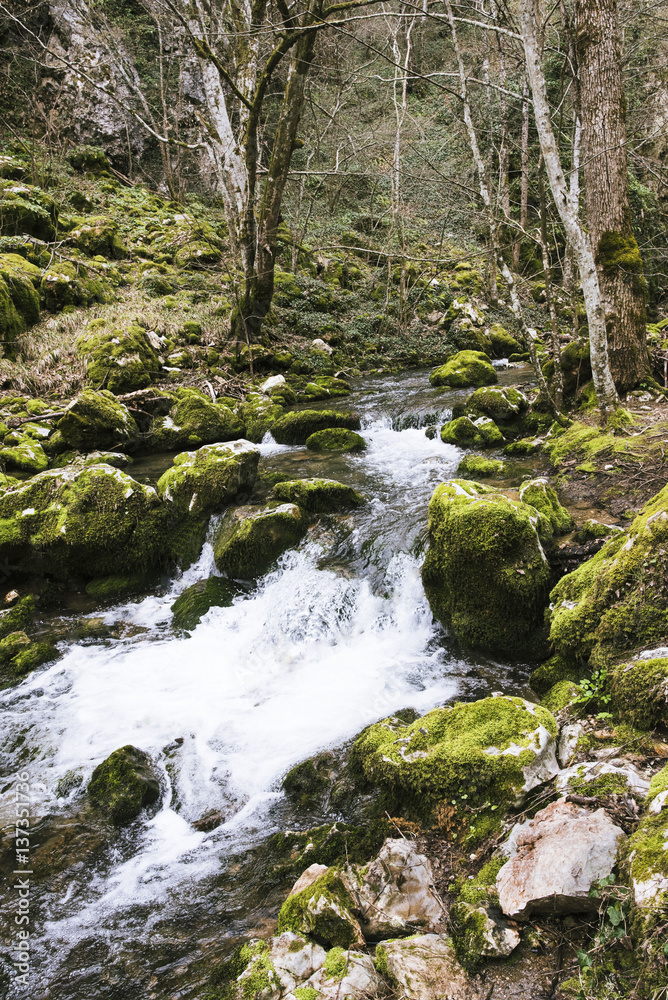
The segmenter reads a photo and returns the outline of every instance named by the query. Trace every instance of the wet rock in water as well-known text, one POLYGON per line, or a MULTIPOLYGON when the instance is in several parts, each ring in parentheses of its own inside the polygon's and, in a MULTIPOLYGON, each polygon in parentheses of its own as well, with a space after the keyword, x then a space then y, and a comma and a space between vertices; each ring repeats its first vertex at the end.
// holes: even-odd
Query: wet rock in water
POLYGON ((65 414, 58 422, 57 427, 67 445, 82 452, 88 452, 98 449, 110 449, 135 446, 138 442, 139 431, 135 421, 127 407, 117 400, 113 393, 106 390, 97 391, 84 390, 66 407, 65 414))
POLYGON ((366 442, 362 436, 353 431, 342 428, 327 428, 310 434, 305 442, 308 449, 315 452, 358 452, 366 449, 366 442))
POLYGON ((434 710, 406 726, 395 717, 383 720, 364 731, 355 743, 354 751, 368 780, 391 793, 391 806, 427 822, 445 818, 439 814, 445 803, 454 829, 476 841, 482 839, 498 826, 504 808, 521 805, 528 791, 554 776, 559 770, 555 755, 557 724, 549 712, 520 698, 497 696, 466 704, 461 703, 434 710))
POLYGON ((630 838, 629 847, 630 874, 635 903, 641 910, 646 940, 658 921, 665 920, 665 908, 668 903, 668 765, 653 777, 646 801, 647 811, 638 828, 630 838))
POLYGON ((293 992, 286 995, 285 1000, 352 1000, 372 1000, 380 995, 385 995, 385 990, 369 955, 355 951, 345 950, 341 947, 335 947, 328 952, 321 968, 293 992))
POLYGON ((470 350, 464 350, 454 355, 443 365, 433 370, 430 376, 431 385, 458 388, 477 386, 495 385, 499 380, 487 354, 480 351, 470 350))
POLYGON ((281 554, 298 543, 307 531, 308 522, 297 505, 289 503, 271 503, 258 508, 240 507, 228 513, 219 526, 214 542, 214 555, 217 568, 233 579, 254 579, 266 573, 281 554))
POLYGON ((158 376, 161 370, 160 357, 145 329, 134 323, 108 330, 104 320, 94 320, 89 326, 87 331, 77 339, 76 346, 78 355, 86 360, 88 378, 94 385, 103 386, 115 394, 130 392, 148 387, 158 376))
POLYGON ((229 580, 214 576, 206 580, 199 581, 188 588, 181 594, 171 606, 174 627, 179 629, 190 630, 194 629, 204 615, 213 607, 231 607, 235 597, 241 592, 239 586, 229 580))
POLYGON ((505 463, 499 460, 493 460, 487 459, 482 456, 472 455, 466 455, 457 468, 457 475, 461 477, 469 477, 475 480, 480 478, 497 477, 503 475, 505 468, 505 463))
POLYGON ((285 932, 271 940, 269 956, 284 990, 291 991, 300 983, 314 975, 324 965, 326 958, 326 952, 321 946, 303 937, 292 932, 285 932))
POLYGON ((444 424, 441 429, 441 439, 444 443, 453 444, 463 447, 496 447, 504 443, 504 438, 494 421, 487 417, 479 417, 474 420, 467 416, 461 416, 444 424))
POLYGON ((226 444, 206 445, 194 451, 180 453, 174 459, 173 466, 162 475, 157 484, 158 494, 182 516, 205 517, 219 511, 242 491, 250 491, 255 483, 260 453, 249 441, 238 440, 226 444))
POLYGON ((114 574, 144 571, 165 556, 165 516, 163 506, 154 489, 140 484, 120 470, 105 465, 75 466, 43 472, 0 496, 0 559, 20 559, 25 569, 63 579, 73 576, 102 577, 114 574))
POLYGON ((318 376, 311 382, 307 383, 303 390, 308 399, 314 400, 340 397, 344 397, 350 394, 350 384, 342 379, 331 376, 318 376))
POLYGON ((15 682, 30 671, 58 658, 60 654, 56 648, 49 642, 33 642, 24 631, 14 631, 6 635, 0 642, 0 683, 8 686, 15 682))
POLYGON ((272 498, 279 501, 296 503, 302 508, 310 513, 333 512, 341 511, 361 506, 365 502, 363 497, 353 488, 334 480, 314 478, 277 483, 273 488, 272 498))
POLYGON ((609 687, 613 706, 620 716, 637 728, 648 730, 668 723, 668 656, 655 657, 642 652, 639 657, 629 662, 615 665, 610 672, 609 687))
POLYGON ((309 437, 316 432, 330 428, 342 428, 350 430, 359 430, 361 425, 359 417, 356 413, 325 410, 302 410, 289 413, 279 419, 273 426, 271 430, 272 435, 278 444, 295 445, 304 445, 309 437))
POLYGON ((520 943, 521 938, 517 928, 506 921, 499 912, 486 900, 477 904, 462 902, 457 903, 451 908, 449 916, 454 928, 456 939, 455 947, 458 958, 466 968, 473 968, 484 958, 504 958, 511 954, 520 943))
POLYGON ((147 579, 144 574, 112 575, 94 579, 86 584, 85 593, 100 600, 119 597, 142 591, 147 586, 147 579))
POLYGON ((422 571, 423 584, 433 613, 463 645, 493 653, 540 658, 546 651, 543 630, 543 617, 548 598, 551 573, 541 542, 542 518, 536 509, 519 501, 513 501, 489 487, 471 481, 454 479, 441 484, 433 494, 429 508, 429 547, 422 571))
POLYGON ((592 913, 598 909, 598 901, 588 895, 594 884, 611 874, 620 845, 626 836, 601 808, 592 812, 563 799, 550 804, 515 832, 515 852, 497 875, 497 888, 502 912, 513 919, 526 920, 537 914, 592 913))
POLYGON ((521 391, 513 387, 492 386, 479 388, 464 401, 453 406, 453 417, 467 416, 473 419, 482 416, 490 418, 503 428, 516 428, 519 416, 527 410, 529 406, 527 398, 521 391))
POLYGON ((245 429, 243 423, 239 416, 223 403, 213 403, 209 397, 195 389, 180 389, 175 391, 176 401, 167 416, 155 418, 147 442, 152 451, 171 451, 184 448, 195 449, 203 445, 236 440, 244 437, 245 429))
POLYGON ((573 662, 589 659, 591 666, 608 665, 611 660, 620 659, 628 652, 663 642, 668 631, 668 486, 649 501, 627 530, 614 536, 590 559, 561 579, 551 593, 550 640, 557 654, 573 662))
POLYGON ((589 761, 561 770, 557 776, 555 787, 562 794, 579 794, 584 796, 599 797, 616 794, 620 795, 629 794, 640 800, 644 799, 649 790, 650 780, 636 765, 633 761, 621 757, 596 761, 589 761))
POLYGON ((249 393, 245 401, 237 407, 237 411, 245 427, 245 435, 248 440, 259 444, 267 432, 271 430, 273 425, 284 413, 283 407, 273 397, 269 398, 265 395, 257 393, 249 393))
POLYGON ((468 976, 457 960, 453 947, 445 936, 428 934, 407 939, 384 941, 377 946, 375 956, 375 966, 390 982, 404 1000, 470 1000, 472 989, 468 976))
POLYGON ((354 901, 347 878, 342 872, 334 868, 325 868, 319 865, 313 865, 300 877, 280 911, 278 921, 278 932, 290 931, 313 938, 325 946, 347 948, 364 946, 364 939, 359 923, 353 915, 354 901))
POLYGON ((401 839, 388 839, 375 859, 359 871, 356 895, 356 905, 361 927, 366 939, 377 940, 391 936, 401 936, 435 928, 444 915, 443 905, 433 889, 433 873, 428 858, 417 852, 411 842, 401 839))
POLYGON ((573 527, 573 519, 567 510, 560 504, 555 490, 549 486, 546 478, 539 478, 523 482, 519 491, 519 500, 535 508, 541 514, 541 535, 543 539, 548 540, 550 534, 559 535, 566 533, 573 527))
POLYGON ((141 809, 156 802, 160 795, 160 786, 156 773, 149 755, 133 746, 129 745, 115 751, 104 761, 96 767, 88 784, 87 790, 91 803, 108 817, 116 825, 122 825, 130 821, 138 815, 141 809))

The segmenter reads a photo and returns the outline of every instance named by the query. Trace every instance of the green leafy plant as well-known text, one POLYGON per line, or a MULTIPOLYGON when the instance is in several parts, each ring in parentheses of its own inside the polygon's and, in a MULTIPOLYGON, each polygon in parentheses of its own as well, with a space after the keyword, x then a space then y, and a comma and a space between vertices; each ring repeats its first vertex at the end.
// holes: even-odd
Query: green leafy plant
MULTIPOLYGON (((585 678, 579 682, 581 693, 573 699, 573 704, 580 704, 587 707, 593 702, 600 707, 609 705, 612 697, 607 689, 608 672, 603 668, 595 668, 590 678, 585 678)), ((601 720, 613 718, 612 713, 602 710, 597 713, 596 718, 601 720)))

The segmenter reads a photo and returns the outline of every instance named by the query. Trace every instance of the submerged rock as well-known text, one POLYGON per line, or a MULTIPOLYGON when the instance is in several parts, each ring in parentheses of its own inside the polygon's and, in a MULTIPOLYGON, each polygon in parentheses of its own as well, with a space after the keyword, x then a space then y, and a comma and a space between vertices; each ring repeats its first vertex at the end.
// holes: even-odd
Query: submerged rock
POLYGON ((271 432, 274 438, 279 444, 294 445, 304 445, 309 437, 316 432, 330 428, 342 428, 350 430, 359 430, 361 425, 358 415, 352 412, 343 412, 327 410, 302 410, 289 413, 282 417, 273 425, 271 432))
POLYGON ((423 583, 434 615, 447 626, 463 645, 516 657, 538 655, 544 650, 542 626, 552 575, 540 539, 541 515, 528 504, 511 500, 487 486, 466 480, 451 480, 438 487, 432 497, 429 508, 429 547, 422 570, 423 583))
POLYGON ((174 628, 189 630, 194 629, 204 615, 213 607, 229 607, 240 592, 240 588, 229 580, 214 576, 206 580, 199 581, 188 588, 181 594, 171 606, 174 628))
POLYGON ((158 494, 183 516, 208 516, 220 510, 242 491, 250 491, 254 485, 260 455, 258 449, 244 439, 224 444, 206 445, 194 451, 180 453, 174 459, 173 466, 162 475, 157 484, 158 494))
POLYGON ((322 479, 312 479, 296 480, 278 483, 274 486, 272 496, 276 501, 296 503, 309 513, 335 512, 357 507, 364 503, 364 498, 351 487, 334 480, 322 479))
POLYGON ((359 871, 356 895, 356 908, 364 936, 368 939, 377 940, 391 936, 400 936, 435 928, 444 915, 443 904, 432 888, 433 874, 428 858, 417 852, 411 841, 400 839, 388 839, 375 859, 359 871))
POLYGON ((594 884, 611 874, 624 833, 601 808, 593 812, 562 799, 549 805, 520 827, 515 839, 515 853, 496 875, 499 901, 504 914, 518 920, 529 920, 534 914, 593 913, 598 909, 598 901, 588 894, 594 884))
POLYGON ((428 934, 407 939, 385 941, 377 945, 375 959, 376 968, 389 980, 403 1000, 470 1000, 472 989, 468 976, 457 960, 453 947, 444 935, 428 934))
POLYGON ((149 755, 130 745, 115 751, 104 761, 96 767, 88 784, 87 790, 91 803, 110 818, 115 825, 123 825, 138 815, 142 808, 157 801, 160 794, 159 782, 149 755))
POLYGON ((497 826, 504 808, 521 805, 528 791, 554 776, 559 770, 555 755, 557 731, 556 721, 547 710, 518 698, 496 696, 468 704, 458 704, 437 709, 405 726, 396 717, 383 720, 364 731, 355 743, 355 753, 367 779, 390 792, 392 805, 427 822, 433 822, 445 802, 451 815, 453 829, 474 839, 481 839, 497 826))
POLYGON ((312 937, 325 946, 345 948, 364 946, 364 938, 359 924, 353 915, 354 903, 346 877, 336 869, 313 865, 296 883, 280 911, 278 921, 278 932, 291 931, 298 934, 312 937))
POLYGON ((58 422, 57 427, 67 445, 82 452, 88 452, 98 449, 111 449, 135 445, 139 437, 139 430, 127 407, 118 401, 114 395, 107 390, 96 391, 84 390, 66 407, 65 414, 58 422))
POLYGON ((217 568, 233 579, 248 580, 257 578, 267 572, 278 557, 289 548, 295 546, 305 534, 308 524, 299 507, 294 504, 273 502, 259 508, 241 507, 229 512, 219 526, 214 542, 214 555, 217 568))
POLYGON ((430 376, 430 384, 437 386, 446 386, 456 388, 492 385, 498 383, 498 377, 487 354, 477 350, 464 350, 454 355, 443 365, 433 370, 430 376))
POLYGON ((358 452, 366 449, 366 442, 362 436, 353 431, 342 428, 327 428, 310 434, 305 442, 308 449, 317 452, 358 452))

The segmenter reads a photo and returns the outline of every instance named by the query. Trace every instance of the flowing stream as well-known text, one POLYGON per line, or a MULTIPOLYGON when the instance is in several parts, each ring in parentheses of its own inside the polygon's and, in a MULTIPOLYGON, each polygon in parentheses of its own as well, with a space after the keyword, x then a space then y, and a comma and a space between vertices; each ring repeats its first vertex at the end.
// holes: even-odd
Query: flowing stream
MULTIPOLYGON (((13 821, 15 774, 29 772, 33 828, 32 981, 30 991, 16 984, 6 962, 0 987, 3 996, 64 999, 197 997, 213 962, 229 952, 240 935, 264 930, 283 896, 264 889, 257 847, 274 831, 313 824, 313 817, 299 817, 281 792, 281 779, 292 766, 322 749, 339 747, 370 723, 408 705, 422 713, 455 697, 477 697, 496 690, 523 692, 528 669, 518 665, 493 663, 455 653, 429 611, 419 576, 429 499, 437 483, 454 475, 463 451, 426 436, 425 427, 444 422, 459 392, 430 389, 425 371, 361 381, 350 396, 333 405, 360 412, 368 451, 360 455, 318 456, 299 448, 262 443, 260 471, 341 479, 361 491, 369 502, 357 512, 321 520, 298 549, 283 556, 276 568, 226 608, 213 608, 190 634, 174 632, 170 605, 187 586, 216 572, 208 542, 197 563, 154 595, 84 615, 82 639, 62 641, 63 657, 0 695, 3 828, 13 821), (162 804, 111 837, 77 803, 96 764, 128 742, 150 753, 162 773, 162 804), (221 812, 224 821, 209 833, 196 830, 192 823, 211 812, 221 812)), ((14 898, 9 890, 2 903, 5 945, 10 946, 14 898)), ((500 382, 518 384, 529 377, 526 369, 501 371, 500 382)), ((129 473, 151 480, 157 470, 139 462, 129 473)), ((4 842, 4 874, 12 872, 12 841, 4 842)), ((82 621, 81 612, 59 618, 60 626, 82 621)))

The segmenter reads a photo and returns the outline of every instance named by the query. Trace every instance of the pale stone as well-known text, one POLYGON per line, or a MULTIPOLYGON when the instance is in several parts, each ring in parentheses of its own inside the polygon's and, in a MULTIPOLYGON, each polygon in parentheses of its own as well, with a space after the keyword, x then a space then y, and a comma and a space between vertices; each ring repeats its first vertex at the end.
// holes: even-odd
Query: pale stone
POLYGON ((584 730, 583 724, 579 722, 573 722, 565 725, 561 728, 558 741, 557 757, 559 762, 562 767, 568 767, 573 757, 578 741, 584 730))
MULTIPOLYGON (((637 798, 644 798, 649 790, 650 781, 631 761, 621 758, 617 758, 609 761, 591 761, 573 766, 559 773, 556 779, 556 787, 558 791, 565 793, 573 791, 572 783, 582 781, 588 783, 593 782, 597 779, 606 775, 614 775, 625 780, 629 792, 637 798)), ((588 795, 587 791, 583 791, 582 795, 588 795)))
POLYGON ((417 852, 411 842, 401 839, 388 839, 375 859, 361 872, 362 884, 355 891, 360 913, 360 923, 366 938, 375 940, 392 935, 411 934, 418 930, 432 930, 443 917, 443 906, 433 888, 433 875, 429 859, 417 852))
POLYGON ((288 897, 293 896, 307 888, 311 885, 323 874, 328 870, 328 866, 314 863, 302 873, 293 886, 288 897))
POLYGON ((280 374, 270 377, 264 382, 260 388, 260 391, 265 394, 270 394, 271 390, 275 388, 286 384, 286 380, 284 376, 280 374))
POLYGON ((292 990, 302 981, 310 977, 323 965, 326 955, 325 949, 319 945, 292 932, 287 931, 271 940, 270 959, 276 971, 283 990, 288 992, 292 990))
MULTIPOLYGON (((369 1000, 385 993, 384 986, 374 967, 371 956, 358 952, 343 952, 346 962, 345 971, 341 977, 329 977, 324 968, 320 968, 314 975, 300 984, 302 989, 311 988, 316 990, 319 1000, 369 1000)), ((296 1000, 294 993, 290 993, 283 1000, 296 1000)))
POLYGON ((547 806, 516 833, 516 852, 500 870, 496 880, 500 904, 504 914, 515 919, 526 920, 535 913, 593 912, 598 902, 587 895, 592 885, 610 874, 624 833, 601 809, 591 812, 564 800, 560 800, 547 806))
POLYGON ((312 348, 317 350, 322 351, 330 355, 333 353, 333 348, 320 338, 317 338, 312 341, 312 348))
POLYGON ((470 1000, 473 992, 467 975, 456 959, 453 947, 445 936, 428 934, 419 937, 381 942, 378 947, 376 954, 386 968, 390 979, 399 986, 397 996, 405 1000, 470 1000))

